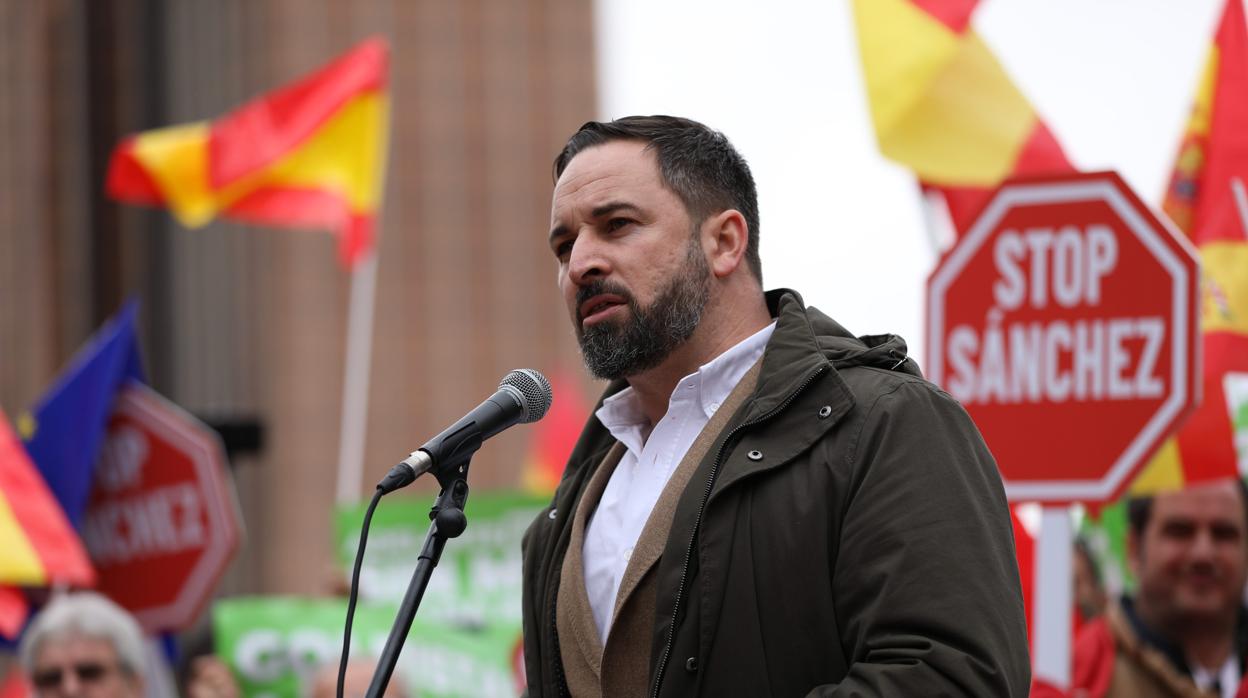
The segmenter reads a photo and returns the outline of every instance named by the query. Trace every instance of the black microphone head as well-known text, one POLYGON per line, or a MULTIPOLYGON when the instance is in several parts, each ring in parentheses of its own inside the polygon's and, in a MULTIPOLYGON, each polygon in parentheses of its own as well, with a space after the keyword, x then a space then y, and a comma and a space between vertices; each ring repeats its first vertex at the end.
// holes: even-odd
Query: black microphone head
POLYGON ((549 381, 538 371, 531 369, 518 369, 510 372, 500 381, 499 388, 507 390, 515 396, 522 407, 523 413, 520 423, 530 423, 540 420, 550 408, 553 400, 553 393, 549 381))

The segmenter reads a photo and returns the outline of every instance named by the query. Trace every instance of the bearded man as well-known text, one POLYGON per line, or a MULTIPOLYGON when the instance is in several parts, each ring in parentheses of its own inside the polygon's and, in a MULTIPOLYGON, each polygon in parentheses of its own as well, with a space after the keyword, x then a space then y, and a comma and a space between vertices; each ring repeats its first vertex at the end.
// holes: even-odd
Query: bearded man
POLYGON ((611 382, 571 456, 552 503, 527 530, 524 545, 524 649, 529 695, 633 695, 1023 696, 1029 688, 1027 639, 1009 515, 997 469, 978 431, 954 399, 921 378, 901 339, 889 335, 857 339, 790 290, 763 292, 755 186, 747 164, 723 135, 688 119, 660 116, 586 123, 556 157, 549 246, 558 262, 558 283, 590 372, 611 382))

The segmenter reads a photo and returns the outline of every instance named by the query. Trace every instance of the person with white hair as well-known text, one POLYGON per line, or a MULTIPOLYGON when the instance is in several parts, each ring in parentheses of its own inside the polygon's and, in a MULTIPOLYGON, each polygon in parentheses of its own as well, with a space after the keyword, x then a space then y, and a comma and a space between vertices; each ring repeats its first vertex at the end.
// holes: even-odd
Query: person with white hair
POLYGON ((37 616, 23 638, 19 650, 20 661, 35 690, 35 695, 41 697, 138 698, 144 695, 145 656, 142 632, 133 617, 118 605, 98 593, 83 591, 55 597, 37 616))

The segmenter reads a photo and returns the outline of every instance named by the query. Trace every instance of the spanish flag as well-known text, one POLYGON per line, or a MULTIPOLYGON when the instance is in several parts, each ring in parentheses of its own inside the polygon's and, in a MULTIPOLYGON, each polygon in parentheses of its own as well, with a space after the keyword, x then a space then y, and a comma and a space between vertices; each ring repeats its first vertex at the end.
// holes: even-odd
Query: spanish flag
POLYGON ((7 418, 0 411, 0 585, 41 586, 54 582, 86 586, 94 584, 95 575, 82 544, 54 496, 38 473, 23 447, 10 428, 7 418))
POLYGON ((114 151, 107 176, 107 191, 112 198, 131 203, 168 207, 184 226, 196 228, 219 216, 248 223, 287 228, 331 229, 338 234, 341 259, 350 266, 373 245, 375 218, 381 197, 388 128, 388 48, 382 39, 370 39, 316 72, 246 104, 216 121, 190 123, 143 132, 125 139, 114 151))
POLYGON ((553 494, 562 477, 566 462, 576 444, 588 416, 583 395, 574 379, 567 372, 553 372, 551 382, 554 398, 550 411, 535 427, 529 451, 525 458, 522 473, 522 482, 528 492, 541 495, 553 494))
POLYGON ((925 188, 943 193, 958 232, 972 224, 994 187, 1010 176, 1074 171, 1057 140, 981 38, 969 26, 978 0, 854 0, 853 8, 870 109, 880 150, 885 156, 915 171, 925 188))
POLYGON ((1196 98, 1181 142, 1163 208, 1199 249, 1202 264, 1203 402, 1181 428, 1176 438, 1167 441, 1131 488, 1138 493, 1178 488, 1193 482, 1231 476, 1248 469, 1248 34, 1242 0, 1227 0, 1198 85, 1196 98))

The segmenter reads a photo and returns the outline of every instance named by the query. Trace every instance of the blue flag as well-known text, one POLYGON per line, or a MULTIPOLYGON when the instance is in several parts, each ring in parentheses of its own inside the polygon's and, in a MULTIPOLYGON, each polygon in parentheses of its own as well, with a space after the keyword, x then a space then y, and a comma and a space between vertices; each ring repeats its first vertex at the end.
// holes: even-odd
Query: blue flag
POLYGON ((30 412, 19 417, 17 427, 29 453, 73 525, 80 527, 92 484, 94 470, 116 396, 123 385, 130 380, 144 381, 141 356, 135 328, 138 301, 132 299, 91 338, 30 412))

